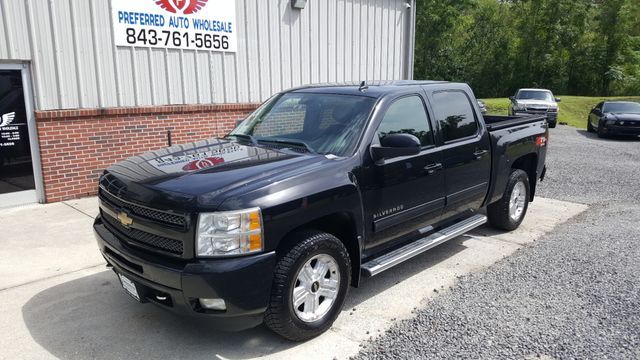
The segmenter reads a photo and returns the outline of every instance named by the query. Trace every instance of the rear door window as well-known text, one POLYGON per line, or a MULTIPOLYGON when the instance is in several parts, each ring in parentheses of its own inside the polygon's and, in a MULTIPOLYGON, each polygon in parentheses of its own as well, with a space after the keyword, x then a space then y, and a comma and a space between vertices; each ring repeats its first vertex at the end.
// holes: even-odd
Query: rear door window
POLYGON ((444 142, 448 142, 474 136, 478 131, 478 123, 471 102, 465 93, 460 91, 445 91, 441 92, 437 92, 433 94, 434 101, 433 108, 435 118, 439 125, 443 135, 444 142))

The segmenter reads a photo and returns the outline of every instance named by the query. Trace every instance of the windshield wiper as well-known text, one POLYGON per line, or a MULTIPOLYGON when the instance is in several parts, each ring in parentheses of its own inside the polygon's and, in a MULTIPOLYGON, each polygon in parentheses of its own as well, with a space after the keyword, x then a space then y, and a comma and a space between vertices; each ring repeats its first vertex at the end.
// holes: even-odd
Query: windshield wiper
POLYGON ((306 142, 298 140, 282 139, 259 139, 258 142, 262 142, 279 144, 286 145, 292 145, 299 148, 303 148, 309 153, 313 154, 317 154, 317 152, 306 143, 306 142))
POLYGON ((244 134, 229 134, 224 138, 234 137, 243 139, 247 140, 252 143, 250 144, 257 145, 257 141, 256 140, 252 135, 244 134))

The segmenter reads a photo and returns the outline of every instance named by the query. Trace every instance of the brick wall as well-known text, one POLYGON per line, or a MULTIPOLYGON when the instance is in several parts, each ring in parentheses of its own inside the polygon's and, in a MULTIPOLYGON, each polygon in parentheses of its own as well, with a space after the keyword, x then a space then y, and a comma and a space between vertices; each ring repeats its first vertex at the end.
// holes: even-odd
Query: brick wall
POLYGON ((97 188, 97 180, 102 171, 112 164, 133 155, 167 146, 167 130, 171 131, 173 144, 184 143, 226 134, 235 124, 236 120, 241 119, 256 108, 258 104, 225 104, 221 105, 188 105, 130 108, 120 108, 47 111, 36 111, 36 119, 41 155, 46 202, 54 202, 96 194, 97 188))

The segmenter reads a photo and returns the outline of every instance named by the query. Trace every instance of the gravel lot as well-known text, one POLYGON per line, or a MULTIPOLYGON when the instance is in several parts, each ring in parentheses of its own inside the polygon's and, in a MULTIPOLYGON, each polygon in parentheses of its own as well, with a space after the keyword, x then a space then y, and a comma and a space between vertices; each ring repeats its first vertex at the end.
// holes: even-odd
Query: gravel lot
POLYGON ((567 126, 560 126, 551 130, 549 153, 547 159, 548 171, 544 182, 540 184, 537 195, 544 197, 586 204, 615 201, 619 201, 632 203, 640 201, 640 140, 629 138, 600 139, 594 134, 567 126))
POLYGON ((640 140, 616 139, 601 140, 591 134, 564 125, 552 130, 547 177, 539 188, 539 196, 590 204, 590 209, 563 225, 539 241, 480 273, 461 278, 458 283, 429 302, 425 308, 418 309, 414 318, 398 323, 384 334, 366 344, 357 357, 362 359, 381 358, 595 358, 640 359, 640 251, 638 245, 640 241, 640 140))

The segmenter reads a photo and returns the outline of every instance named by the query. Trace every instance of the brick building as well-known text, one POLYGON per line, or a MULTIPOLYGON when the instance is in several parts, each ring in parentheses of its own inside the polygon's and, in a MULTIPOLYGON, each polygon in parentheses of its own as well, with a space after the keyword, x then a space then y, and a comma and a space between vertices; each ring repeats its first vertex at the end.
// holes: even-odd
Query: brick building
POLYGON ((414 19, 414 0, 82 0, 0 0, 0 207, 32 202, 52 202, 96 194, 98 178, 104 168, 131 155, 175 144, 224 135, 240 120, 275 92, 302 84, 349 81, 406 79, 412 77, 414 19))

